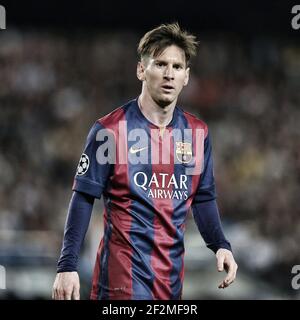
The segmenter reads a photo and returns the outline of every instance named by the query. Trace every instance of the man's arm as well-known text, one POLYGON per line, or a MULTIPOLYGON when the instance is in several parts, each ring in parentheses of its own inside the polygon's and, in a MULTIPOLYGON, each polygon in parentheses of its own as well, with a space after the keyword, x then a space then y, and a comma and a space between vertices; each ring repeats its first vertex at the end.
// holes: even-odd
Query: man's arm
POLYGON ((80 249, 88 227, 93 207, 94 197, 80 192, 74 191, 70 202, 67 219, 66 221, 64 235, 62 251, 58 262, 57 273, 58 271, 53 287, 52 298, 58 300, 70 300, 72 297, 79 300, 80 296, 79 290, 80 286, 79 277, 77 271, 77 265, 80 249))
POLYGON ((196 203, 195 202, 192 206, 193 215, 197 226, 208 248, 209 248, 216 254, 218 271, 220 272, 224 270, 224 268, 227 273, 227 275, 223 281, 219 284, 219 288, 225 288, 231 284, 235 279, 238 266, 237 265, 232 254, 231 245, 225 237, 223 232, 216 199, 208 201, 196 203))
POLYGON ((113 165, 109 163, 102 164, 97 161, 97 153, 103 141, 96 138, 99 132, 104 128, 100 122, 96 121, 89 132, 84 149, 79 162, 72 189, 74 192, 69 206, 68 215, 65 227, 63 246, 58 263, 56 280, 53 287, 53 299, 69 299, 73 296, 75 298, 79 298, 79 278, 77 272, 77 264, 80 248, 84 239, 89 223, 95 198, 100 199, 102 194, 106 187, 107 182, 112 172, 113 165))

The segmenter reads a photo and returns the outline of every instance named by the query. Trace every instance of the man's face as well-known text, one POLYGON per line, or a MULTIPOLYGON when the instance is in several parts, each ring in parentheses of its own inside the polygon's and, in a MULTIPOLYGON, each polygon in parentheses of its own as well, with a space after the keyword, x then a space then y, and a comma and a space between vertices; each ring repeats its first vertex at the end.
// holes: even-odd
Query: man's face
POLYGON ((138 63, 137 75, 139 80, 143 81, 143 88, 159 106, 164 107, 170 104, 177 99, 184 85, 187 85, 189 77, 189 68, 186 68, 186 63, 184 51, 180 48, 174 45, 171 45, 164 50, 161 54, 156 57, 149 57, 138 63))

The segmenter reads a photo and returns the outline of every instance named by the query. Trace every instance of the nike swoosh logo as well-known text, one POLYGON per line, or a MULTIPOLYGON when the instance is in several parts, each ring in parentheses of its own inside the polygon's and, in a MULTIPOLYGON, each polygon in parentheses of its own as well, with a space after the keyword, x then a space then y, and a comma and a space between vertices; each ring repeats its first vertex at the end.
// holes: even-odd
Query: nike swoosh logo
POLYGON ((129 152, 132 154, 136 154, 134 153, 140 152, 147 149, 149 147, 145 146, 147 147, 137 148, 133 148, 132 146, 129 150, 129 152))

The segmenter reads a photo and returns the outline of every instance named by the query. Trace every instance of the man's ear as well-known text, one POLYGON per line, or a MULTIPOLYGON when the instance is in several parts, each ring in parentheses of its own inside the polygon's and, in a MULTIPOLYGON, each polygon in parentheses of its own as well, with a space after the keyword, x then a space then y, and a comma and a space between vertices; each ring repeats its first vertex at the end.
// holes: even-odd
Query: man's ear
POLYGON ((189 81, 189 77, 190 69, 189 67, 185 69, 187 70, 185 71, 186 73, 184 81, 184 85, 185 87, 188 83, 189 81))
POLYGON ((145 79, 145 67, 144 65, 140 60, 137 65, 137 77, 140 81, 144 81, 145 79))

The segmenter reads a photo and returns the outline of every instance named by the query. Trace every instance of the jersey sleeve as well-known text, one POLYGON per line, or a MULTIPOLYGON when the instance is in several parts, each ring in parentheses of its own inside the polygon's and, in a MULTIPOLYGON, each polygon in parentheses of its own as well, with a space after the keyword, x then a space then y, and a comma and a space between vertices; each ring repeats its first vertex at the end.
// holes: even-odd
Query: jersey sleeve
POLYGON ((208 132, 204 142, 204 161, 203 170, 201 174, 199 184, 195 196, 193 200, 193 204, 195 204, 216 199, 216 192, 214 175, 213 164, 212 148, 211 141, 209 133, 208 132))
POLYGON ((226 238, 224 234, 220 217, 218 207, 216 200, 212 200, 194 204, 193 203, 192 208, 193 216, 199 231, 206 244, 207 247, 216 253, 220 248, 224 248, 228 250, 232 251, 230 242, 226 238))
POLYGON ((112 168, 113 164, 109 163, 100 163, 97 159, 97 152, 99 147, 105 142, 97 140, 97 136, 100 130, 104 129, 102 125, 97 121, 92 127, 88 135, 84 149, 78 164, 76 173, 72 189, 74 191, 85 193, 94 197, 100 199, 101 195, 107 184, 112 168))

